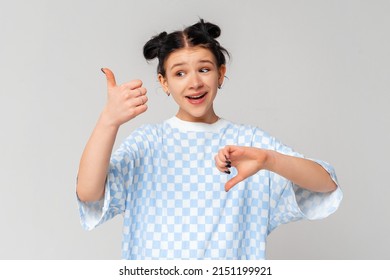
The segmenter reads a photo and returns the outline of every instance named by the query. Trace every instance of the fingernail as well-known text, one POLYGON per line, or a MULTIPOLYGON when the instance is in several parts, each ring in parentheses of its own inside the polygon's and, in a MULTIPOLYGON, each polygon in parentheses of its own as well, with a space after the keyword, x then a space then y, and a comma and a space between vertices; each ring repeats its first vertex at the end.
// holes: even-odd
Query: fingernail
POLYGON ((231 174, 230 170, 225 170, 224 172, 227 174, 231 174))
POLYGON ((103 68, 101 68, 101 71, 105 74, 107 73, 105 73, 103 68))

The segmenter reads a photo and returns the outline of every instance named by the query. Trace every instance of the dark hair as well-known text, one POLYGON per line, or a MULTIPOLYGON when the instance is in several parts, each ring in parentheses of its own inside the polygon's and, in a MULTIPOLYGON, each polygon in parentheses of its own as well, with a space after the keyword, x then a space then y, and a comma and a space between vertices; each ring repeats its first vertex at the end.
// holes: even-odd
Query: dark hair
POLYGON ((225 54, 230 57, 229 53, 226 49, 222 47, 216 39, 220 36, 221 30, 217 25, 207 22, 202 19, 197 23, 186 28, 182 31, 176 31, 168 34, 167 32, 162 32, 158 35, 153 37, 144 45, 143 52, 144 56, 147 60, 151 60, 157 57, 158 59, 157 73, 165 76, 165 69, 164 65, 167 58, 170 54, 176 50, 187 47, 201 46, 210 50, 216 58, 217 66, 219 67, 226 63, 225 54))

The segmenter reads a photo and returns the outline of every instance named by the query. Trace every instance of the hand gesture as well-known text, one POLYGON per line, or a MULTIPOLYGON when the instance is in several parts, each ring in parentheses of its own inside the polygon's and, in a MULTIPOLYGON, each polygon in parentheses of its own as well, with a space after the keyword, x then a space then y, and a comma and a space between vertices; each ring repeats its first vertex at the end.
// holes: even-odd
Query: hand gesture
POLYGON ((268 156, 267 150, 252 147, 230 146, 226 146, 218 152, 215 158, 216 167, 222 172, 230 174, 229 168, 235 167, 237 171, 237 175, 229 180, 225 185, 225 190, 228 191, 238 183, 253 175, 259 171, 265 168, 267 162, 268 156))
POLYGON ((138 80, 133 80, 127 83, 117 86, 113 72, 107 68, 102 68, 103 73, 106 75, 107 81, 107 85, 108 99, 105 107, 103 113, 105 120, 111 125, 118 127, 139 115, 147 110, 146 102, 149 100, 146 96, 147 89, 142 86, 142 81, 138 80))

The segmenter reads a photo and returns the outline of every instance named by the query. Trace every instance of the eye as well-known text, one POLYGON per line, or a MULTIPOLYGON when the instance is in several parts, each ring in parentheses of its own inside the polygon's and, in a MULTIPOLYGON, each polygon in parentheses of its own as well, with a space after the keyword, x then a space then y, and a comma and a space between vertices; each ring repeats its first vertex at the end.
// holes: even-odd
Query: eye
POLYGON ((183 72, 185 71, 178 71, 178 73, 177 71, 175 75, 178 77, 183 77, 185 73, 183 72))
POLYGON ((199 72, 204 73, 206 73, 210 71, 210 69, 208 68, 201 68, 199 72))

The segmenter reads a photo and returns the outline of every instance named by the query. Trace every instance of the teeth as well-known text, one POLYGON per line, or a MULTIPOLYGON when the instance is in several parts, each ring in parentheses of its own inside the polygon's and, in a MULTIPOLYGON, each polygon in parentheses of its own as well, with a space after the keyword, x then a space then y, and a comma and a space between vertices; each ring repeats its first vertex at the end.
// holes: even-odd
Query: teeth
POLYGON ((189 96, 186 98, 193 99, 198 99, 204 96, 206 94, 201 94, 203 95, 195 96, 189 96))

